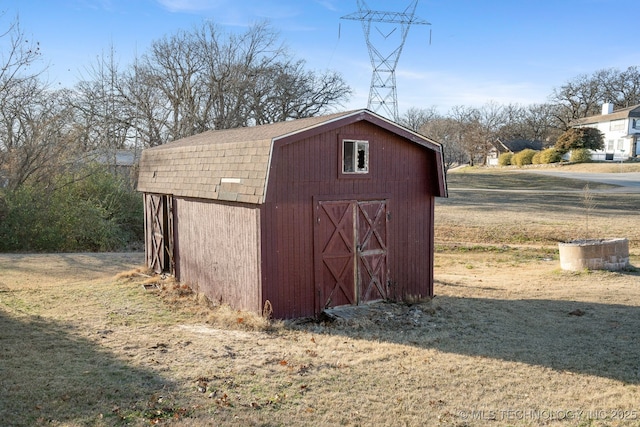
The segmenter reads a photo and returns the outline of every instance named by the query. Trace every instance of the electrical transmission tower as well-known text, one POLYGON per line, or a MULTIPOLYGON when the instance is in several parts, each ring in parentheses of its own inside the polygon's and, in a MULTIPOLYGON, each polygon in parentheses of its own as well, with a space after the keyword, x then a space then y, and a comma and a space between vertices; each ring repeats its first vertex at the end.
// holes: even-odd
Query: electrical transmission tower
POLYGON ((409 30, 411 25, 430 25, 430 23, 414 16, 418 0, 412 0, 404 12, 386 12, 370 10, 364 0, 357 0, 359 11, 340 18, 361 21, 373 70, 367 109, 378 112, 398 122, 398 109, 395 70, 409 30), (371 29, 372 23, 381 23, 393 25, 373 25, 376 31, 372 34, 371 29))

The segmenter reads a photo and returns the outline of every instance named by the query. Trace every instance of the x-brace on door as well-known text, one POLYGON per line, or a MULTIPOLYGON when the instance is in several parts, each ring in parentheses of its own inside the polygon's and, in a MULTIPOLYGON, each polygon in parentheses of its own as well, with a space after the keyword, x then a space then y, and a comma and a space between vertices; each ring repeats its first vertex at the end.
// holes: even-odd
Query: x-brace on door
POLYGON ((342 200, 338 201, 318 201, 315 210, 315 232, 314 239, 317 304, 318 311, 329 307, 358 304, 387 298, 387 284, 388 280, 387 211, 388 204, 386 200, 363 201, 342 200))

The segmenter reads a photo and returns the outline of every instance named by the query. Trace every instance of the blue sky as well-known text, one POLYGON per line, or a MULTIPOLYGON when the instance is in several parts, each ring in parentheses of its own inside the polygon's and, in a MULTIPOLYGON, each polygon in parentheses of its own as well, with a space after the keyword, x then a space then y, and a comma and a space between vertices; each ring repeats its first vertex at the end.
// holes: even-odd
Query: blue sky
MULTIPOLYGON (((412 26, 396 69, 399 110, 401 114, 411 107, 427 108, 433 106, 445 113, 454 105, 480 106, 488 102, 529 104, 546 102, 553 89, 582 74, 589 74, 604 68, 626 68, 640 63, 640 51, 634 37, 637 2, 629 0, 420 0, 415 14, 433 25, 412 26)), ((55 84, 70 86, 77 82, 97 58, 114 46, 116 59, 122 67, 132 63, 135 55, 145 53, 151 42, 179 29, 189 29, 209 19, 230 31, 243 31, 247 25, 265 19, 269 20, 296 57, 307 61, 308 67, 319 71, 330 69, 340 72, 355 92, 346 109, 366 107, 371 76, 371 66, 360 22, 339 19, 358 10, 355 0, 0 0, 3 27, 17 14, 26 37, 39 41, 47 68, 46 77, 55 84)), ((365 0, 371 10, 403 11, 410 0, 365 0)))

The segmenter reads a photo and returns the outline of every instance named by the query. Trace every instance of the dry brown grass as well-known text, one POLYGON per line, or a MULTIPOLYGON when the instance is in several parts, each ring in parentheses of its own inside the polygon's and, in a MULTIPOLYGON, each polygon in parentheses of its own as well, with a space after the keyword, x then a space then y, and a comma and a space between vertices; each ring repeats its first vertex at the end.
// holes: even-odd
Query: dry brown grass
MULTIPOLYGON (((140 254, 0 255, 0 424, 11 426, 217 425, 293 426, 321 425, 572 426, 640 426, 640 274, 636 268, 623 272, 561 272, 553 236, 582 213, 567 206, 551 209, 551 201, 521 198, 519 208, 489 193, 459 195, 452 191, 452 199, 437 204, 436 298, 412 304, 383 303, 362 307, 352 318, 324 324, 307 320, 269 323, 262 317, 210 304, 170 278, 148 280, 140 254), (505 229, 524 235, 520 244, 512 237, 499 238, 505 229)), ((631 265, 640 266, 637 245, 632 252, 631 265)), ((632 219, 632 213, 622 208, 622 219, 632 219)))
POLYGON ((436 199, 436 241, 442 243, 479 242, 497 245, 504 244, 554 245, 558 242, 584 238, 627 237, 633 250, 640 250, 640 227, 634 225, 640 221, 640 193, 621 194, 610 190, 616 186, 597 183, 589 183, 595 209, 586 209, 584 201, 585 181, 531 174, 505 169, 483 168, 469 168, 448 175, 448 184, 451 191, 448 199, 436 199))
POLYGON ((156 292, 165 304, 174 310, 189 313, 193 321, 197 319, 212 326, 227 329, 234 329, 252 331, 267 331, 277 327, 280 323, 269 318, 271 314, 268 310, 262 315, 235 309, 225 304, 215 304, 201 294, 196 293, 187 284, 177 282, 173 276, 158 275, 146 276, 150 273, 143 268, 139 268, 115 276, 117 280, 129 280, 135 283, 139 282, 139 276, 146 277, 141 283, 146 290, 156 292))

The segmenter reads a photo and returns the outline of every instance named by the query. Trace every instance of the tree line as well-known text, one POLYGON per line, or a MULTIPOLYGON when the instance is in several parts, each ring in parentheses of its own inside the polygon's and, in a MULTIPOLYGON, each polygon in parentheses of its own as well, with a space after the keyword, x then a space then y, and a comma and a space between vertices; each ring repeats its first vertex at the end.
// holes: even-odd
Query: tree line
POLYGON ((52 90, 38 72, 32 72, 42 54, 37 43, 27 40, 15 20, 4 36, 10 44, 3 53, 2 73, 0 77, 0 169, 7 188, 15 189, 30 179, 45 179, 51 173, 49 166, 58 169, 78 155, 100 149, 119 149, 134 145, 141 147, 154 146, 212 129, 223 129, 262 124, 322 114, 348 99, 351 90, 339 73, 308 70, 304 61, 293 56, 273 29, 266 23, 255 24, 242 33, 227 33, 213 23, 207 22, 188 31, 182 30, 153 42, 148 51, 126 66, 119 65, 113 47, 86 68, 86 77, 71 88, 52 90))
POLYGON ((560 137, 571 128, 571 123, 580 118, 601 114, 603 102, 613 103, 615 109, 624 108, 640 104, 640 67, 631 66, 624 70, 612 68, 599 70, 590 75, 586 74, 579 75, 558 88, 553 89, 546 103, 525 105, 515 104, 504 105, 491 101, 480 107, 464 106, 455 106, 443 115, 434 108, 410 108, 400 119, 400 123, 413 130, 429 136, 443 144, 444 148, 446 168, 458 164, 484 163, 489 150, 497 140, 506 141, 520 139, 542 141, 545 147, 554 146, 560 137))
POLYGON ((138 244, 142 241, 142 203, 129 176, 116 173, 116 154, 119 149, 151 147, 205 131, 263 124, 318 115, 339 107, 351 95, 351 90, 339 73, 332 71, 320 72, 308 69, 305 62, 291 54, 277 32, 266 23, 258 23, 239 33, 229 33, 210 22, 166 36, 153 42, 148 50, 125 67, 118 63, 113 47, 86 68, 85 76, 71 88, 56 89, 42 78, 46 67, 39 68, 43 55, 38 42, 28 39, 16 18, 0 36, 0 190, 0 250, 111 250, 138 244))
MULTIPOLYGON (((116 174, 115 154, 118 149, 152 147, 205 131, 257 125, 324 114, 343 108, 353 91, 339 72, 309 70, 305 61, 291 53, 277 31, 266 22, 254 24, 242 32, 228 32, 210 21, 154 40, 147 51, 125 66, 119 63, 114 46, 101 54, 73 87, 56 88, 44 79, 46 58, 37 42, 26 37, 17 18, 5 24, 5 31, 0 33, 0 250, 112 250, 142 240, 142 205, 129 176, 116 174), (104 158, 99 166, 89 159, 104 158)), ((457 106, 444 115, 429 107, 408 109, 400 123, 444 143, 447 165, 479 161, 494 138, 523 138, 554 142, 572 120, 598 113, 601 103, 608 100, 620 108, 639 103, 640 73, 635 66, 623 71, 611 69, 577 77, 554 91, 545 105, 500 105, 492 101, 481 107, 457 106)))

